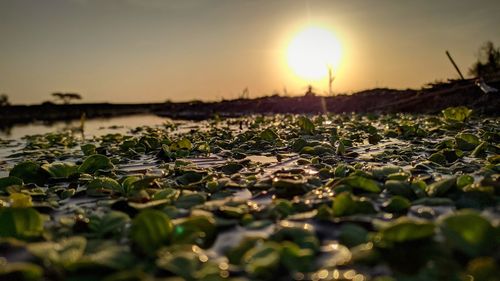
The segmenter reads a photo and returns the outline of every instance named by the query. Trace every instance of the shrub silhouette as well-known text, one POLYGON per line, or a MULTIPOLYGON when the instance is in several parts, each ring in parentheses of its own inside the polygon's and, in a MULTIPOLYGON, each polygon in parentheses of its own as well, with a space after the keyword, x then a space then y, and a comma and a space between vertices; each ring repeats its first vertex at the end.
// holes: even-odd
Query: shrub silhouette
POLYGON ((496 48, 491 41, 487 41, 480 47, 478 55, 478 61, 474 63, 472 67, 469 70, 469 74, 478 77, 491 77, 500 74, 500 48, 496 48))
POLYGON ((0 106, 9 106, 10 104, 10 102, 8 100, 8 96, 6 94, 2 94, 1 96, 0 94, 0 106))
POLYGON ((53 96, 58 100, 62 101, 64 104, 68 104, 72 101, 70 100, 81 100, 82 98, 80 94, 74 93, 63 93, 55 92, 57 93, 52 93, 52 97, 53 96))

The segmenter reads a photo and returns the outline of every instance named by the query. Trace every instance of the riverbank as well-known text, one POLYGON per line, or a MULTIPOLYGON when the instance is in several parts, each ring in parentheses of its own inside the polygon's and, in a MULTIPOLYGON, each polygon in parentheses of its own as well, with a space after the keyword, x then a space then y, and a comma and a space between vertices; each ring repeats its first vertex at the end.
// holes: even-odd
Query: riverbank
MULTIPOLYGON (((447 107, 464 105, 473 109, 478 113, 485 115, 499 115, 500 101, 500 92, 485 94, 475 85, 473 79, 437 84, 418 90, 409 89, 403 90, 380 88, 363 91, 349 95, 339 95, 328 97, 315 95, 310 93, 303 96, 290 97, 277 95, 252 99, 240 99, 217 102, 191 102, 167 103, 125 104, 100 103, 96 104, 56 104, 48 103, 37 105, 25 105, 5 106, 0 108, 0 126, 6 126, 39 121, 48 122, 80 119, 84 114, 87 119, 95 118, 125 116, 139 114, 153 114, 172 118, 197 120, 210 118, 215 115, 224 116, 237 116, 255 114, 294 113, 299 114, 356 112, 361 113, 436 113, 447 107)), ((500 79, 487 81, 489 85, 495 88, 500 89, 500 79)))

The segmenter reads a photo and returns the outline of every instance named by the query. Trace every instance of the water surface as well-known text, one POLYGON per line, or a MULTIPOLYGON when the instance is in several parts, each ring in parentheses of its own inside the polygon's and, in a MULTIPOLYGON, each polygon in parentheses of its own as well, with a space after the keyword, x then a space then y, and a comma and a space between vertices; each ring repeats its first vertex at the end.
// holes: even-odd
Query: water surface
MULTIPOLYGON (((84 129, 85 137, 101 136, 110 133, 125 133, 134 128, 145 125, 152 126, 159 126, 170 120, 170 119, 153 115, 131 115, 127 116, 104 118, 87 119, 84 123, 84 129)), ((48 123, 46 122, 38 122, 26 124, 15 125, 12 127, 0 130, 0 138, 3 139, 18 140, 24 136, 28 135, 43 134, 51 132, 58 132, 70 130, 75 131, 80 129, 81 125, 81 120, 70 120, 68 121, 60 121, 48 123)))

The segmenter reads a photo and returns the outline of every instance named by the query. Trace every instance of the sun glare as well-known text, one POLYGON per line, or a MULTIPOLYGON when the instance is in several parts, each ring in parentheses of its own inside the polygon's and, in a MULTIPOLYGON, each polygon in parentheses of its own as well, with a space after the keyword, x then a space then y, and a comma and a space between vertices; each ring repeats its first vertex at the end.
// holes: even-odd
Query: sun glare
POLYGON ((286 58, 289 68, 299 77, 305 80, 312 81, 316 81, 325 78, 328 74, 328 69, 332 68, 334 72, 339 66, 341 58, 341 47, 340 43, 331 31, 323 28, 315 27, 309 27, 298 33, 291 41, 288 46, 286 54, 286 58))

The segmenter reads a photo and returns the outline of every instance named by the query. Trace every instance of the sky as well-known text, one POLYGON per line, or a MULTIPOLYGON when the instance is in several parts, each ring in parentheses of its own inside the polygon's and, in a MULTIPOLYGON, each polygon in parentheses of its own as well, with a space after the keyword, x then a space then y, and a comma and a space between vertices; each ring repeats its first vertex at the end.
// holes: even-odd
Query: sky
POLYGON ((238 98, 246 87, 252 97, 288 92, 289 96, 303 94, 310 83, 320 95, 328 89, 326 80, 312 81, 299 77, 290 69, 286 57, 287 47, 299 32, 310 26, 320 27, 331 32, 341 45, 341 60, 334 70, 333 93, 349 93, 377 87, 406 88, 418 88, 429 82, 459 77, 444 53, 448 49, 464 74, 476 59, 478 49, 487 39, 500 46, 500 3, 496 0, 355 0, 351 1, 321 0, 58 0, 0 0, 0 93, 6 93, 13 104, 32 104, 50 100, 52 92, 75 92, 81 94, 84 102, 104 102, 123 103, 203 100, 210 101, 238 98))

